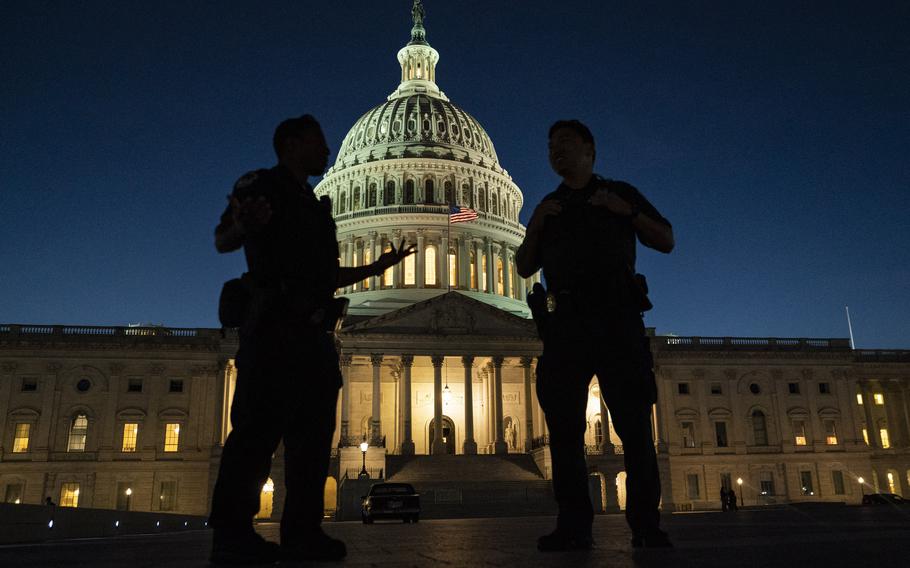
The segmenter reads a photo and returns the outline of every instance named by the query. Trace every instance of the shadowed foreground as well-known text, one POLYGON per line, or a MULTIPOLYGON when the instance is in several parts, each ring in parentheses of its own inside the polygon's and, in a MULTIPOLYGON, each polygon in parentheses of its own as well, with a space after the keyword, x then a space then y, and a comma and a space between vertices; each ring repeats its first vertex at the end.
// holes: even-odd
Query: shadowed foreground
MULTIPOLYGON (((676 549, 633 551, 628 544, 629 532, 621 515, 598 516, 594 524, 596 548, 590 553, 538 553, 535 548, 535 537, 551 529, 553 517, 440 520, 423 521, 416 525, 389 522, 366 526, 358 522, 327 523, 326 531, 346 541, 349 553, 345 566, 674 566, 781 566, 785 565, 874 566, 878 567, 905 566, 910 554, 910 510, 849 507, 828 507, 745 510, 735 514, 711 513, 674 514, 662 521, 676 543, 676 549)), ((21 565, 75 567, 207 566, 210 532, 194 531, 187 533, 77 540, 37 545, 0 546, 0 567, 21 565)), ((259 525, 259 529, 267 538, 277 539, 277 524, 259 525)))

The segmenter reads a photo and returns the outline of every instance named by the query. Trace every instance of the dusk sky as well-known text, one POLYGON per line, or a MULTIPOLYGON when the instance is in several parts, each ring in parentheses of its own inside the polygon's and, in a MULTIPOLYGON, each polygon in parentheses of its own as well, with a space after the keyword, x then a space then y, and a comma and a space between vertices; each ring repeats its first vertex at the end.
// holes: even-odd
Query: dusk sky
MULTIPOLYGON (((714 336, 847 337, 844 305, 850 305, 857 348, 910 348, 910 3, 903 1, 562 1, 425 0, 427 40, 440 54, 436 81, 453 102, 477 118, 492 138, 501 163, 524 193, 521 222, 558 182, 546 160, 547 128, 557 118, 578 118, 589 124, 597 140, 597 172, 636 185, 674 225, 677 247, 670 256, 641 251, 638 270, 648 276, 655 308, 645 319, 660 334, 714 336)), ((242 254, 217 255, 212 232, 235 180, 246 171, 274 164, 271 133, 281 119, 310 112, 321 121, 334 154, 354 121, 393 92, 401 76, 395 53, 409 40, 411 0, 324 2, 126 2, 3 2, 0 23, 0 323, 115 325, 145 322, 181 327, 217 327, 216 301, 222 282, 244 271, 242 254)))

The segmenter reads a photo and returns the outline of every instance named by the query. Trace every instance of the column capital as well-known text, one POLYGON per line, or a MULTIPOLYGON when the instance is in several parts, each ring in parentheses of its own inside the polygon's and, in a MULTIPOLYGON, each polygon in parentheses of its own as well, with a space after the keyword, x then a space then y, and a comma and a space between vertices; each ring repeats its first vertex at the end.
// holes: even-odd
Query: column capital
POLYGON ((384 355, 380 353, 374 353, 370 354, 370 359, 373 366, 380 366, 383 361, 384 355))
POLYGON ((475 357, 472 355, 463 355, 462 358, 462 362, 464 367, 468 368, 473 366, 474 361, 475 357))
POLYGON ((341 354, 339 358, 341 366, 350 366, 352 363, 353 356, 350 354, 341 354))
POLYGON ((527 356, 522 356, 520 359, 521 366, 529 369, 533 362, 533 357, 527 356))
POLYGON ((412 367, 414 360, 414 355, 410 354, 402 354, 400 357, 401 362, 404 367, 412 367))
MULTIPOLYGON (((402 236, 402 230, 400 229, 395 229, 392 231, 392 235, 394 239, 399 240, 402 236)), ((397 242, 396 245, 397 247, 397 242)))
POLYGON ((500 355, 494 355, 491 360, 492 360, 493 366, 498 369, 500 369, 503 365, 505 358, 504 356, 500 355))
POLYGON ((431 355, 431 361, 434 368, 441 368, 444 362, 444 355, 431 355))

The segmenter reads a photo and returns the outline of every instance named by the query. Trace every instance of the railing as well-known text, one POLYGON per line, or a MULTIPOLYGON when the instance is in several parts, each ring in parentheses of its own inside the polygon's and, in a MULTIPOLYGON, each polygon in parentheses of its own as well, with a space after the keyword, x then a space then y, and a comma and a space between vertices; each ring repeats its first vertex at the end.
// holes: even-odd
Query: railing
MULTIPOLYGON (((413 204, 409 205, 392 205, 372 207, 355 211, 348 211, 334 216, 336 223, 360 218, 391 214, 423 213, 448 215, 450 211, 449 205, 421 204, 413 204)), ((479 219, 487 221, 493 221, 521 232, 525 229, 521 224, 498 215, 476 210, 479 219)))
POLYGON ((338 446, 339 448, 346 447, 357 447, 363 442, 368 442, 370 447, 377 447, 386 448, 386 437, 382 436, 381 438, 368 440, 366 436, 344 436, 339 438, 338 446))
POLYGON ((752 337, 708 337, 686 336, 662 336, 657 338, 661 344, 671 348, 723 347, 727 348, 779 350, 813 350, 817 349, 850 351, 850 339, 836 338, 774 338, 752 337))
MULTIPOLYGON (((370 479, 380 480, 384 479, 384 468, 375 468, 367 467, 366 471, 370 479)), ((352 479, 358 479, 364 468, 347 468, 344 474, 343 478, 352 479)))
POLYGON ((910 350, 854 350, 855 360, 859 362, 872 361, 897 362, 910 362, 910 350))
POLYGON ((130 326, 79 326, 16 324, 1 324, 0 333, 17 336, 62 336, 73 337, 77 336, 100 337, 168 337, 191 338, 206 336, 215 337, 220 331, 216 329, 194 328, 172 328, 157 326, 134 327, 130 326))
POLYGON ((542 448, 548 446, 549 446, 549 435, 542 435, 544 436, 536 437, 532 438, 531 443, 531 450, 542 448))

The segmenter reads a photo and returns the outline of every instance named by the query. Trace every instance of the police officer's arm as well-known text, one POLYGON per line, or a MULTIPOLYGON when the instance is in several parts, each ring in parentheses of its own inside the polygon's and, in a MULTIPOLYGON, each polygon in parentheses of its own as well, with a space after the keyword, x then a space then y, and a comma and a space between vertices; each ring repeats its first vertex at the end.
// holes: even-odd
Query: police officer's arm
POLYGON ((269 202, 262 196, 256 198, 248 197, 241 201, 233 194, 229 199, 229 206, 222 215, 218 226, 215 231, 215 242, 216 250, 221 253, 231 252, 240 248, 247 233, 252 232, 266 225, 270 220, 272 213, 269 202))
POLYGON ((529 222, 524 240, 516 253, 516 264, 517 272, 524 278, 528 278, 540 269, 542 262, 540 255, 540 243, 544 225, 547 217, 559 214, 561 207, 557 200, 544 200, 536 208, 529 222))
POLYGON ((644 245, 664 253, 669 253, 673 250, 675 243, 672 227, 657 220, 653 219, 645 213, 639 212, 633 221, 633 226, 639 239, 644 245))
POLYGON ((638 191, 626 184, 618 184, 619 190, 601 189, 596 191, 589 201, 592 205, 605 207, 615 214, 622 216, 634 216, 632 223, 638 238, 644 245, 664 253, 669 253, 673 250, 675 243, 672 227, 638 191))
POLYGON ((390 267, 400 262, 406 257, 416 252, 416 247, 413 245, 405 246, 405 242, 403 238, 398 248, 391 244, 391 250, 385 252, 374 262, 366 266, 354 267, 339 267, 338 271, 337 286, 339 288, 345 287, 359 282, 367 278, 380 275, 390 267))

